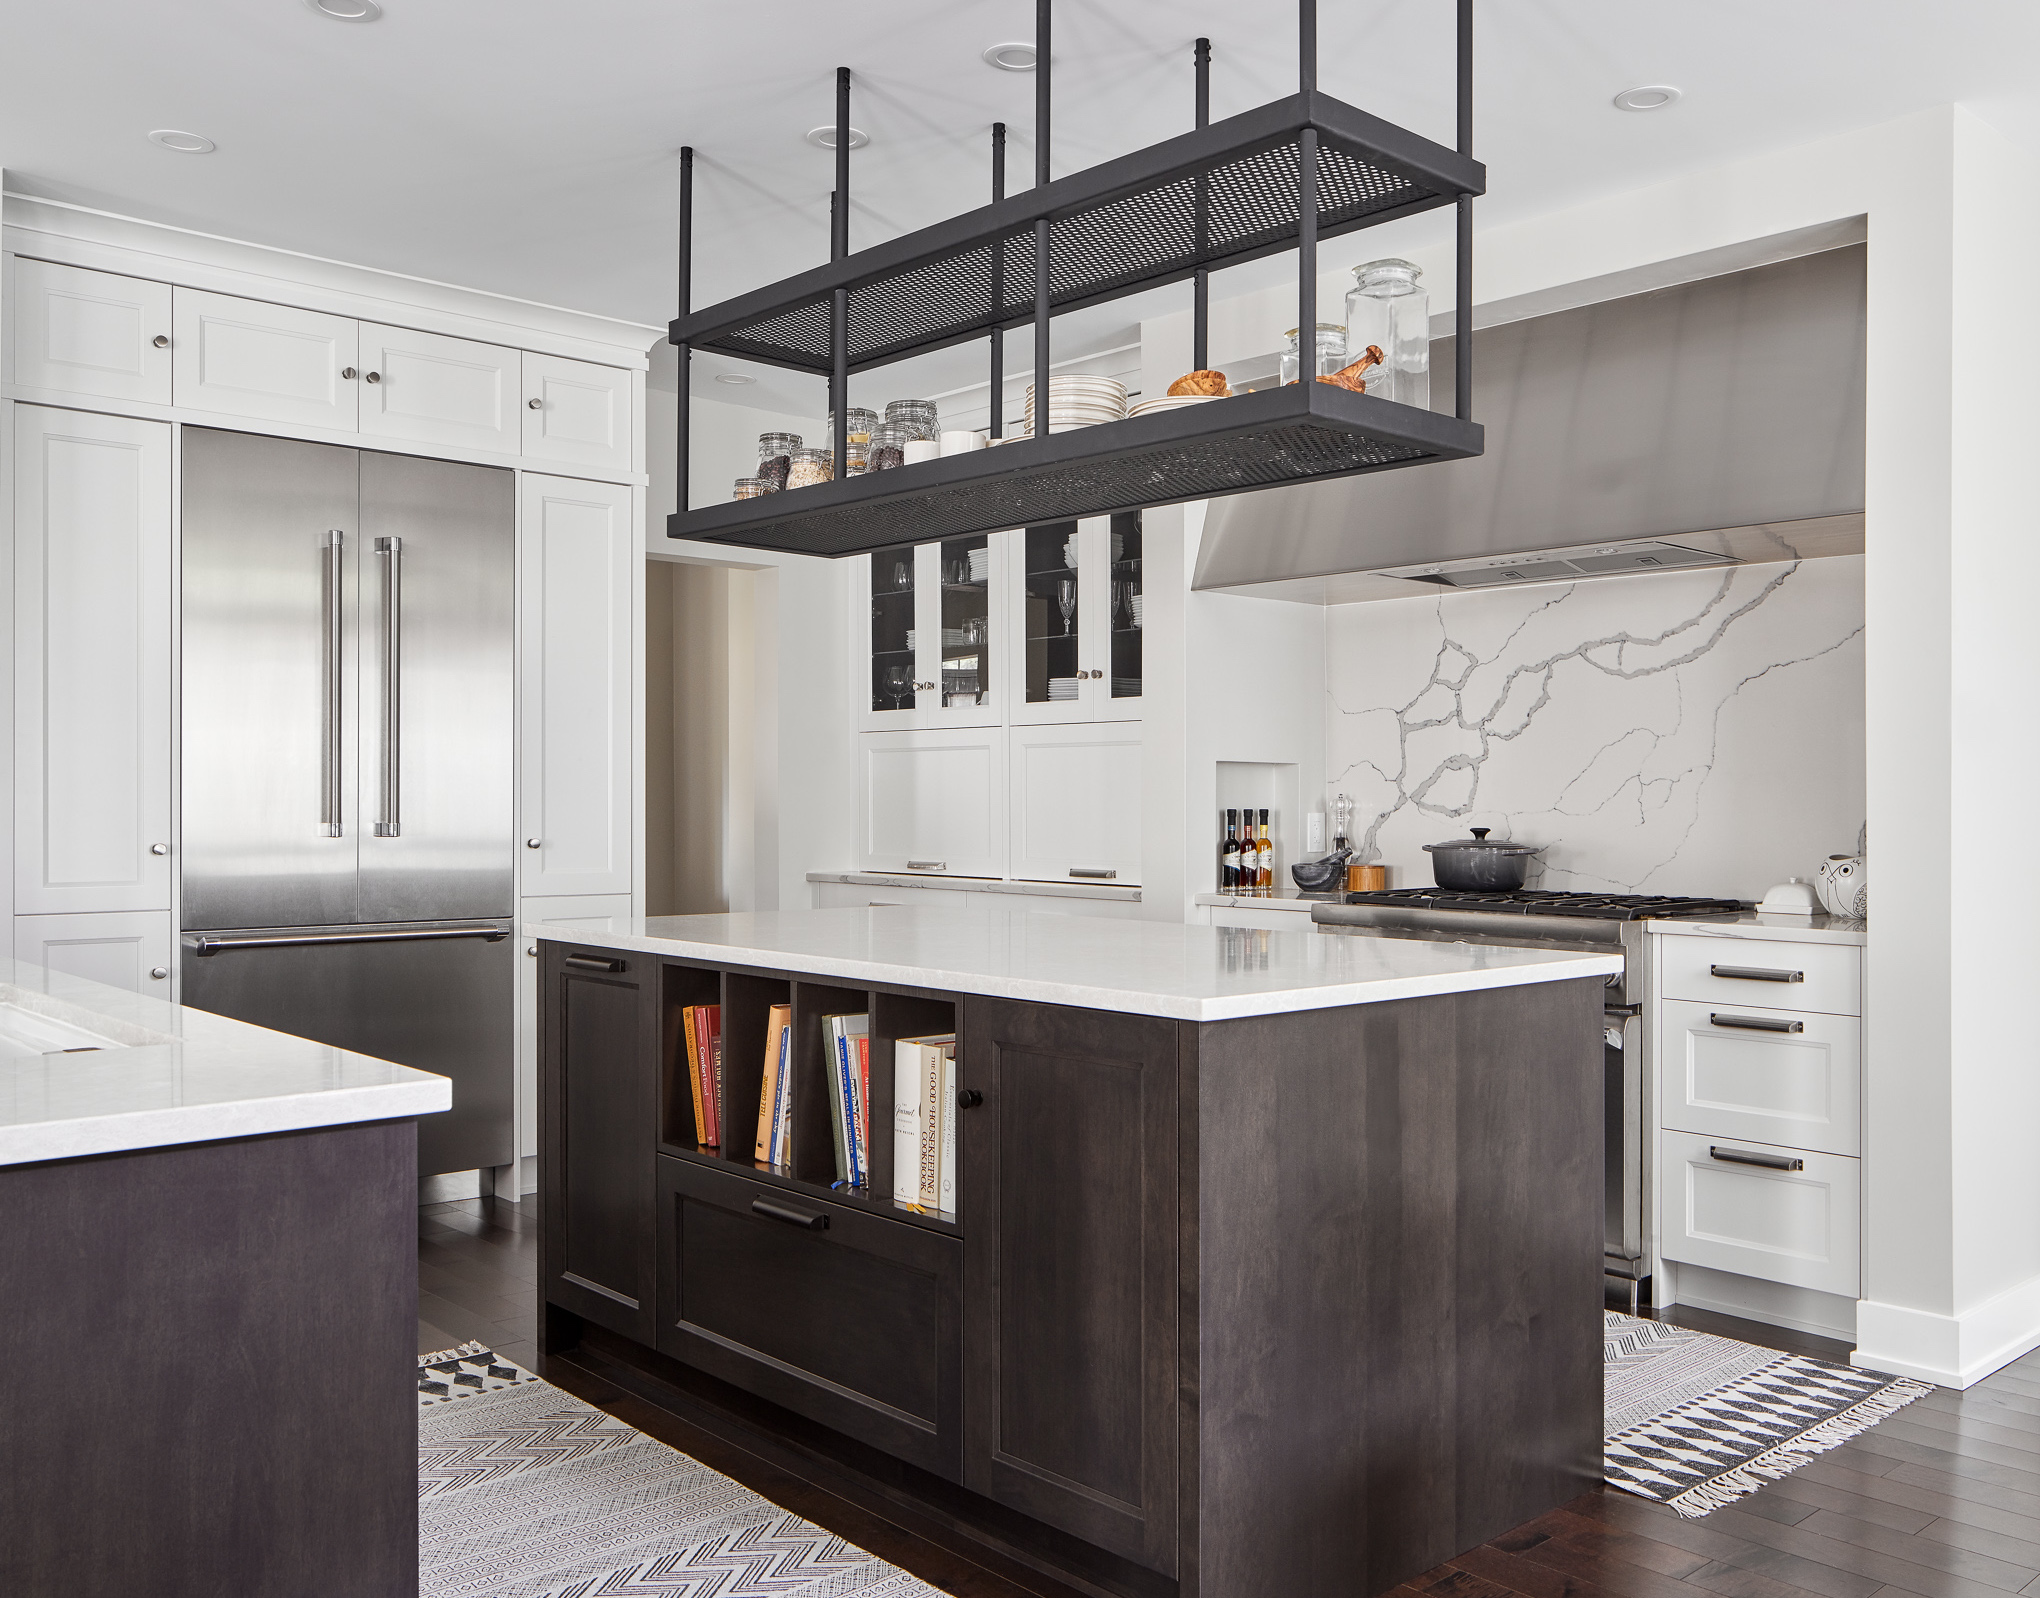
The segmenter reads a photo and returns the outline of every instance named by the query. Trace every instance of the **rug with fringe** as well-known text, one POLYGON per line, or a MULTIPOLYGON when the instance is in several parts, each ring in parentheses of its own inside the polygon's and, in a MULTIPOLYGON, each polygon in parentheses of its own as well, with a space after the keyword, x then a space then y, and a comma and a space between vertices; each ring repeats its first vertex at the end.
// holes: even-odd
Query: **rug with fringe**
POLYGON ((478 1342, 419 1356, 420 1598, 598 1598, 635 1593, 699 1598, 943 1598, 936 1589, 523 1370, 478 1342))
POLYGON ((1926 1384, 1808 1358, 1610 1311, 1604 1326, 1604 1477, 1611 1486, 1667 1504, 1683 1517, 1696 1518, 1751 1493, 1864 1431, 1932 1389, 1926 1384))

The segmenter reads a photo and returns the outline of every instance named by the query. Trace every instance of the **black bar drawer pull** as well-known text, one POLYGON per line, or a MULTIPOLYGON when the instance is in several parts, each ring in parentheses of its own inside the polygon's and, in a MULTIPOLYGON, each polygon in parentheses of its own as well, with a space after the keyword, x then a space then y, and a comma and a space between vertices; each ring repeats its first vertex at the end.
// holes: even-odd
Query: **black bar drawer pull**
POLYGON ((1804 1021, 1778 1018, 1710 1014, 1709 1019, 1710 1024, 1717 1027, 1756 1030, 1780 1033, 1798 1034, 1804 1031, 1804 1021))
POLYGON ((752 1199, 751 1210, 756 1215, 814 1231, 827 1230, 830 1218, 824 1213, 809 1211, 761 1197, 752 1199))
POLYGON ((1712 965, 1709 969, 1712 976, 1720 978, 1781 983, 1800 983, 1804 981, 1804 971, 1722 965, 1712 965))
POLYGON ((1721 1162, 1747 1165, 1790 1172, 1796 1172, 1805 1170, 1805 1161, 1800 1158, 1778 1155, 1761 1154, 1747 1151, 1710 1146, 1709 1151, 1710 1158, 1721 1162))
POLYGON ((563 961, 564 966, 570 969, 614 973, 620 973, 627 969, 626 962, 620 959, 575 954, 566 956, 563 961))

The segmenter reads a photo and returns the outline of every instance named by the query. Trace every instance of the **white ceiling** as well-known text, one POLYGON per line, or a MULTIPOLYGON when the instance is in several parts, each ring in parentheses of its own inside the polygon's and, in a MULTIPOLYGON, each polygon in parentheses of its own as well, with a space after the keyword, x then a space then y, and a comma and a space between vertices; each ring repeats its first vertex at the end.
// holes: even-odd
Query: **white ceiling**
MULTIPOLYGON (((702 305, 825 260, 832 155, 803 142, 806 129, 833 120, 833 68, 854 69, 853 122, 873 138, 853 159, 853 249, 989 199, 989 125, 1009 122, 1009 188, 1031 183, 1033 76, 995 71, 979 59, 988 44, 1032 37, 1028 0, 866 0, 863 5, 652 0, 385 0, 382 20, 358 26, 321 18, 302 0, 0 0, 0 163, 13 190, 657 325, 673 314, 678 147, 697 148, 695 303, 702 305), (212 155, 171 154, 143 138, 166 125, 216 140, 212 155)), ((1960 99, 2040 148, 2040 5, 2016 0, 1479 0, 1476 153, 1489 164, 1489 221, 1648 183, 1667 173, 1960 99), (1617 90, 1659 81, 1685 89, 1677 107, 1647 115, 1612 109, 1617 90)), ((1214 40, 1213 116, 1225 116, 1294 89, 1294 8, 1283 0, 1060 0, 1056 8, 1054 170, 1060 175, 1189 127, 1192 39, 1214 40)), ((1321 84, 1329 92, 1448 144, 1452 140, 1451 0, 1322 0, 1321 84)), ((1127 302, 1057 322, 1058 351, 1119 343, 1142 305, 1127 302)), ((929 392, 978 375, 982 355, 959 350, 914 375, 929 392)), ((1332 246, 1360 259, 1365 235, 1332 246)))

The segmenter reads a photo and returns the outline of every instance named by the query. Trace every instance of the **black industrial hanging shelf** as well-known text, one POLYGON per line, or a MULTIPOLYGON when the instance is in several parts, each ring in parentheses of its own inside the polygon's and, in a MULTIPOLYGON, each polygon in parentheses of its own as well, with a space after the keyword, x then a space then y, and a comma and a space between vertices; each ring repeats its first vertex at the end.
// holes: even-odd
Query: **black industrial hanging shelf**
POLYGON ((845 474, 848 375, 975 338, 991 339, 992 437, 1001 435, 1003 332, 1032 322, 1036 373, 1047 371, 1051 316, 1190 277, 1195 280, 1194 366, 1207 365, 1208 273, 1287 249, 1298 250, 1298 327, 1315 326, 1318 241, 1445 205, 1457 206, 1456 305, 1471 304, 1471 201, 1485 186, 1471 147, 1471 0, 1458 0, 1458 150, 1438 145, 1316 90, 1314 0, 1300 0, 1300 92, 1215 124, 1207 122, 1209 43, 1198 41, 1196 130, 1053 182, 1048 179, 1049 0, 1037 0, 1036 186, 1004 197, 1004 125, 994 128, 993 204, 853 254, 848 246, 849 71, 839 70, 831 262, 699 312, 690 312, 692 150, 683 152, 680 310, 668 335, 681 354, 678 493, 688 497, 688 358, 699 349, 830 377, 835 480, 672 514, 670 537, 834 557, 913 542, 1195 500, 1290 483, 1480 455, 1483 429, 1471 420, 1470 340, 1455 339, 1455 414, 1447 415, 1309 381, 853 476, 845 474))

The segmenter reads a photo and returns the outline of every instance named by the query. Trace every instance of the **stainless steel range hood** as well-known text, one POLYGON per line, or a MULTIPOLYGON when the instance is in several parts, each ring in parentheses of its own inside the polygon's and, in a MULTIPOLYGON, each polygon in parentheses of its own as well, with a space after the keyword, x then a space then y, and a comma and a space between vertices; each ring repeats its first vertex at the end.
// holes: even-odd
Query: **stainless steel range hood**
MULTIPOLYGON (((1663 570, 1668 567, 1860 552, 1864 495, 1865 246, 1856 244, 1476 330, 1475 415, 1487 428, 1487 453, 1476 459, 1235 496, 1210 503, 1193 586, 1328 602, 1663 570)), ((1433 406, 1451 408, 1451 340, 1433 342, 1433 406)))

